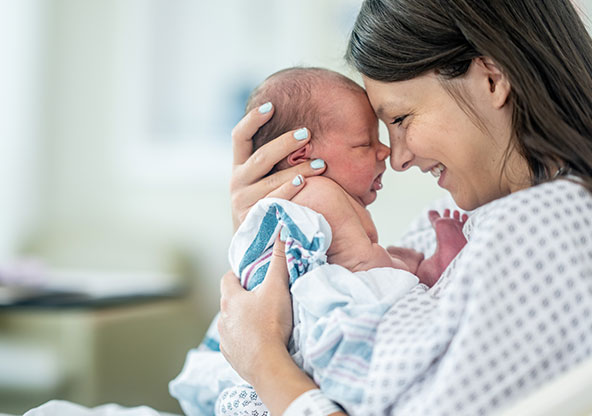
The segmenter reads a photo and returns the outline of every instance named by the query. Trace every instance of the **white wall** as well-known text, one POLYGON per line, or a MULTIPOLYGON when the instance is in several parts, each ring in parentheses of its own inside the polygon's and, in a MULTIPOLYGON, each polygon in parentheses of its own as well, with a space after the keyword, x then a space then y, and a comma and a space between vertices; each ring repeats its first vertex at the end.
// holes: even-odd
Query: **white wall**
POLYGON ((40 126, 42 116, 40 102, 42 95, 41 74, 40 67, 43 62, 40 33, 43 22, 42 0, 3 0, 0 5, 0 115, 0 181, 0 262, 10 261, 14 258, 35 224, 40 202, 38 182, 39 150, 41 145, 40 126))
MULTIPOLYGON (((231 235, 228 188, 230 169, 230 130, 240 116, 242 101, 247 91, 271 72, 286 66, 301 64, 325 66, 351 74, 342 60, 347 34, 361 0, 266 0, 211 2, 188 0, 3 0, 0 4, 0 109, 5 116, 0 121, 0 261, 24 250, 44 255, 53 266, 180 270, 204 286, 211 311, 216 307, 218 278, 227 268, 226 251, 231 235)), ((395 242, 406 225, 427 202, 444 195, 431 177, 414 169, 401 175, 389 170, 384 179, 385 188, 371 209, 384 244, 395 242)), ((579 2, 589 10, 591 1, 579 2)))
POLYGON ((56 266, 142 268, 174 268, 179 255, 194 265, 194 275, 211 295, 206 300, 216 309, 218 279, 227 269, 226 250, 232 234, 228 189, 230 170, 230 130, 241 115, 245 93, 273 71, 296 64, 322 65, 344 70, 343 56, 347 31, 355 15, 360 0, 318 2, 311 0, 300 2, 267 0, 214 2, 147 0, 54 0, 49 3, 47 38, 48 49, 47 82, 48 168, 42 173, 48 196, 42 224, 31 246, 56 266))

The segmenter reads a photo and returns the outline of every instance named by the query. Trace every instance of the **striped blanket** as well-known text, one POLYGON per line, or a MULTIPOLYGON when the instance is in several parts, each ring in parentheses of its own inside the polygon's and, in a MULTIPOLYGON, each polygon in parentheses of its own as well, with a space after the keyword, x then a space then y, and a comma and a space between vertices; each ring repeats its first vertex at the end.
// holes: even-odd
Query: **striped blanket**
MULTIPOLYGON (((382 268, 353 273, 341 266, 326 263, 326 253, 332 239, 331 228, 322 215, 304 207, 285 200, 268 198, 254 206, 233 238, 229 251, 229 258, 232 269, 246 289, 253 290, 263 281, 268 267, 274 242, 281 231, 286 242, 286 255, 293 303, 294 329, 290 344, 290 351, 295 361, 312 377, 326 395, 342 405, 346 409, 360 401, 364 393, 366 376, 369 368, 377 325, 386 310, 418 284, 418 279, 408 272, 389 268, 382 268)), ((190 351, 183 371, 170 385, 171 394, 179 399, 187 414, 213 414, 212 408, 221 388, 240 381, 237 375, 229 376, 228 364, 221 364, 218 370, 212 369, 213 353, 219 351, 219 337, 217 332, 216 317, 199 348, 190 351), (196 403, 198 396, 202 403, 196 403)))

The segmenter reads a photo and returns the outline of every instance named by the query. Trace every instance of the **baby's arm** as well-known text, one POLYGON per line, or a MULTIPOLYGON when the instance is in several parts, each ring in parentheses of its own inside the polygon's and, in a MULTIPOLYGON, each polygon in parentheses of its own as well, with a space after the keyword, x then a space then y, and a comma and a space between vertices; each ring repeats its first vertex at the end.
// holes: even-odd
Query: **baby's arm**
POLYGON ((417 265, 421 259, 410 264, 404 261, 404 256, 395 259, 382 247, 377 243, 375 235, 371 238, 368 234, 375 234, 366 230, 361 215, 366 215, 365 221, 370 223, 368 228, 374 228, 368 214, 363 207, 355 208, 352 201, 338 184, 329 178, 321 177, 312 177, 307 179, 307 185, 291 200, 296 203, 310 208, 323 215, 331 227, 333 235, 332 242, 327 254, 329 263, 338 264, 353 272, 372 269, 378 267, 395 267, 415 272, 417 265))

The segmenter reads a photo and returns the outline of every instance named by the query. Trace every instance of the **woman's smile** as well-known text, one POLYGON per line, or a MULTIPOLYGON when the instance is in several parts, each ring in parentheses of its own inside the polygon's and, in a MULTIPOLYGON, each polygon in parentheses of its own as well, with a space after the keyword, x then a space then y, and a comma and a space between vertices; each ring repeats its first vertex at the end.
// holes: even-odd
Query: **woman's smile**
POLYGON ((511 143, 511 112, 508 107, 494 108, 484 70, 475 63, 475 68, 469 71, 464 78, 452 87, 468 93, 459 100, 445 88, 442 79, 435 73, 429 73, 409 80, 393 82, 383 82, 364 77, 364 81, 371 104, 388 129, 391 151, 390 165, 397 171, 403 171, 415 166, 437 178, 439 186, 448 190, 461 209, 470 210, 512 192, 511 184, 507 172, 524 172, 520 163, 526 167, 524 160, 508 159, 511 163, 505 164, 508 148, 511 143))

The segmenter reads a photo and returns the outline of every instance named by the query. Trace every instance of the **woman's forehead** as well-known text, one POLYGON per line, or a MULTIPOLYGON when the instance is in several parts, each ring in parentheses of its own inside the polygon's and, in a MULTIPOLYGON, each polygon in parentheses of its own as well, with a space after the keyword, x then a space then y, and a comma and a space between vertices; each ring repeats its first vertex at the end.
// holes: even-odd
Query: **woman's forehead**
POLYGON ((392 110, 416 104, 436 90, 442 89, 440 83, 436 76, 432 75, 422 75, 409 80, 390 82, 386 82, 374 80, 364 77, 364 81, 369 99, 378 117, 383 117, 392 110))

